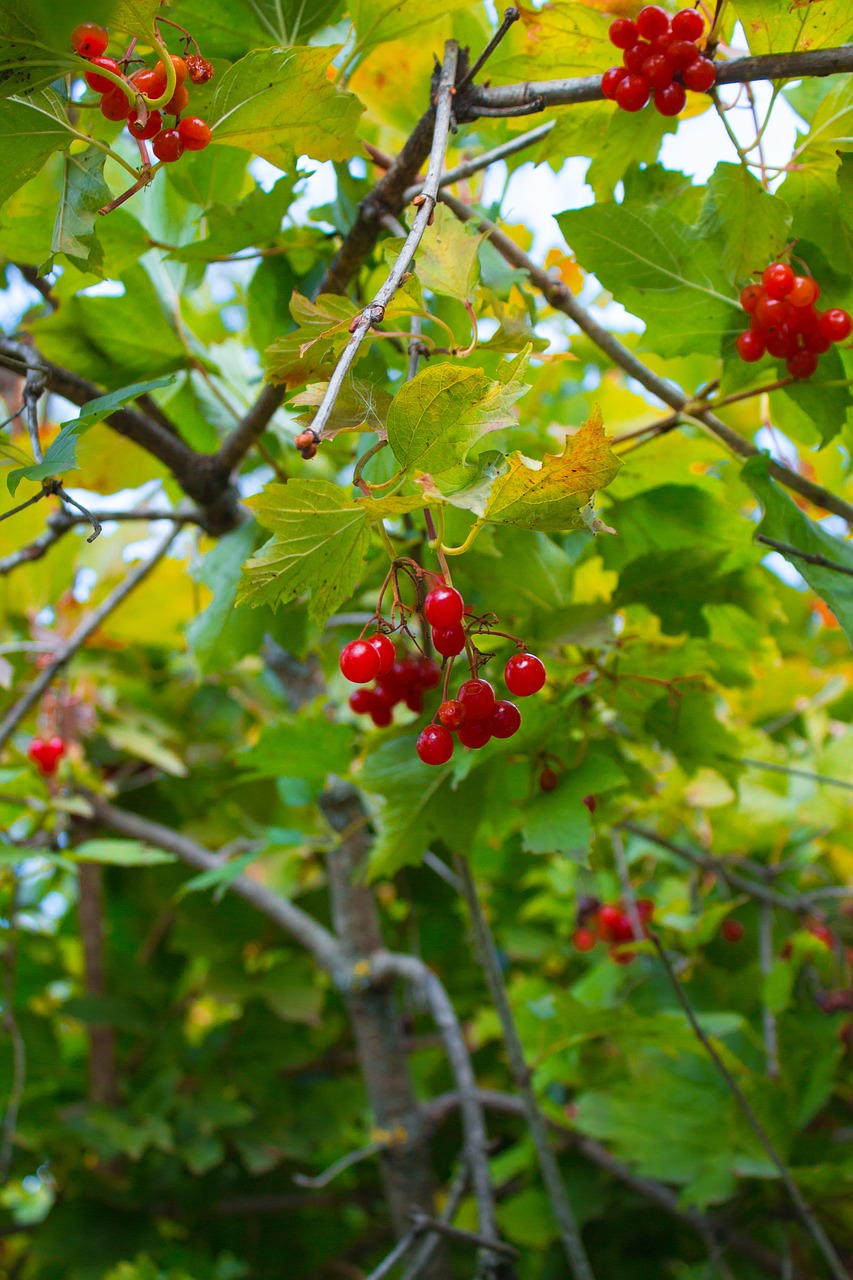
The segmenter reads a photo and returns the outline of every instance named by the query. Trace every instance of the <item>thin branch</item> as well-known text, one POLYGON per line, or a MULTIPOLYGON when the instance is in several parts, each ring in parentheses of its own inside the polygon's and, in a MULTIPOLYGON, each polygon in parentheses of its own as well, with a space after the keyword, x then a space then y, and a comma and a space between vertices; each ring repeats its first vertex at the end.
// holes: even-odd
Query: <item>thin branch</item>
POLYGON ((809 563, 844 575, 853 576, 853 567, 847 566, 831 560, 819 553, 812 553, 801 550, 793 545, 778 541, 757 532, 755 536, 755 541, 772 548, 787 557, 794 557, 809 563))
MULTIPOLYGON (((510 141, 463 162, 442 174, 439 184, 440 189, 465 180, 493 164, 524 150, 546 137, 554 128, 555 121, 552 120, 525 133, 519 135, 510 141)), ((407 203, 423 189, 423 184, 419 182, 407 188, 404 194, 404 199, 407 203)))
POLYGON ((320 1175, 313 1177, 297 1173, 292 1176, 292 1181, 298 1186, 311 1189, 322 1189, 347 1169, 370 1158, 382 1150, 386 1143, 379 1141, 374 1141, 357 1150, 348 1153, 330 1166, 320 1175))
POLYGON ((772 1141, 743 1092, 697 1019, 660 941, 654 933, 649 934, 673 991, 693 1031, 726 1084, 779 1176, 802 1223, 812 1237, 835 1280, 851 1280, 826 1233, 799 1189, 772 1141))
POLYGON ((510 1003, 494 939, 485 917, 467 859, 457 854, 454 860, 456 873, 461 882, 463 895, 471 918, 479 961, 485 973, 492 1000, 499 1017, 512 1075, 520 1095, 542 1175, 568 1263, 576 1280, 594 1280, 594 1275, 584 1248, 579 1227, 568 1199, 559 1166, 548 1138, 546 1125, 531 1083, 531 1076, 510 1003))
MULTIPOLYGON (((703 424, 734 453, 743 457, 758 456, 761 451, 706 409, 690 408, 691 401, 679 387, 655 374, 582 306, 563 283, 554 280, 530 259, 524 251, 492 222, 478 214, 468 205, 442 191, 439 196, 463 223, 475 218, 479 230, 487 235, 494 246, 511 265, 527 272, 532 282, 544 295, 551 306, 567 315, 616 364, 664 403, 703 424)), ((770 458, 767 471, 776 479, 814 504, 853 523, 853 505, 770 458)), ((853 45, 849 55, 853 66, 853 45)))
MULTIPOLYGON (((38 560, 72 528, 79 524, 90 523, 94 513, 80 514, 61 510, 49 516, 46 530, 26 546, 0 559, 0 576, 4 576, 20 566, 38 560)), ((199 511, 176 512, 163 512, 141 509, 137 511, 98 512, 94 517, 99 523, 131 521, 154 521, 161 520, 170 522, 176 525, 205 523, 203 515, 199 511)))
POLYGON ((444 61, 437 96, 434 131, 426 179, 420 198, 421 203, 410 231, 386 280, 374 298, 353 321, 351 337, 338 360, 310 428, 315 440, 319 441, 347 375, 370 328, 382 321, 387 307, 410 267, 416 251, 433 216, 442 166, 450 128, 458 54, 458 45, 450 39, 446 44, 444 61))
POLYGON ((518 1256, 518 1250, 509 1244, 502 1242, 495 1242, 475 1233, 455 1227, 416 1211, 411 1215, 415 1223, 416 1229, 420 1231, 429 1230, 461 1243, 469 1244, 475 1247, 481 1247, 500 1254, 507 1258, 513 1258, 518 1256))
POLYGON ((102 533, 102 526, 97 517, 91 513, 88 509, 70 496, 60 483, 56 489, 56 493, 62 501, 76 508, 93 527, 93 533, 85 540, 90 543, 93 542, 102 533))
POLYGON ((472 82, 494 52, 499 46, 510 29, 520 17, 520 10, 515 6, 510 6, 505 10, 503 18, 498 28, 489 41, 484 49, 465 74, 460 81, 456 91, 460 92, 472 82))
MULTIPOLYGON (((469 1170, 463 1158, 459 1169, 450 1187, 439 1217, 442 1222, 451 1223, 463 1200, 469 1183, 469 1170)), ((438 1245, 439 1237, 433 1232, 421 1245, 404 1274, 401 1280, 415 1280, 422 1274, 432 1258, 438 1245)))
POLYGON ((175 531, 170 531, 167 537, 160 542, 149 559, 138 564, 127 576, 78 627, 61 648, 52 662, 41 671, 26 691, 8 711, 0 724, 0 750, 5 745, 15 728, 36 703, 58 674, 103 622, 148 576, 163 557, 176 536, 175 531))
POLYGON ((0 521, 7 519, 19 513, 30 506, 40 501, 45 497, 50 495, 52 491, 49 487, 43 487, 41 491, 37 493, 19 505, 0 514, 0 521))
POLYGON ((834 786, 846 790, 853 791, 853 782, 840 779, 789 766, 757 760, 751 758, 739 757, 737 762, 753 768, 762 769, 814 781, 824 785, 834 786))
MULTIPOLYGON (((773 907, 766 903, 760 903, 759 908, 759 960, 762 975, 766 983, 772 970, 775 958, 773 950, 773 907)), ((768 1075, 773 1079, 778 1079, 780 1072, 777 1028, 774 1012, 763 995, 762 1000, 762 1020, 767 1070, 768 1075)))
POLYGON ((39 418, 38 403, 45 389, 46 377, 36 352, 31 348, 24 348, 30 352, 30 358, 23 395, 23 405, 24 415, 34 459, 36 463, 42 463, 43 457, 39 432, 39 418))

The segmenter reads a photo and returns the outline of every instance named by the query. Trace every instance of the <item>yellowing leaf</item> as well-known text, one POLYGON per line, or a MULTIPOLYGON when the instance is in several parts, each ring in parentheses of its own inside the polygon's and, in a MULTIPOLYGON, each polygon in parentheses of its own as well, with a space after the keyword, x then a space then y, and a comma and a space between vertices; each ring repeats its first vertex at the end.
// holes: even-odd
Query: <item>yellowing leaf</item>
POLYGON ((431 291, 449 296, 461 301, 467 301, 479 275, 478 250, 481 237, 472 234, 455 217, 446 205, 441 204, 436 208, 433 227, 428 228, 416 257, 416 271, 422 285, 431 291))
POLYGON ((611 449, 603 428, 600 412, 597 407, 591 418, 567 441, 563 455, 546 455, 541 464, 533 464, 518 453, 510 455, 508 472, 496 479, 485 515, 487 521, 513 524, 519 527, 547 532, 590 526, 589 517, 583 514, 596 490, 604 487, 613 480, 621 464, 611 449))
POLYGON ((270 381, 296 387, 318 380, 324 374, 328 377, 348 338, 348 326, 358 310, 350 300, 331 294, 321 294, 314 302, 294 291, 290 304, 291 313, 299 328, 280 338, 266 350, 267 374, 270 381))
POLYGON ((355 53, 362 54, 380 44, 420 30, 424 24, 445 16, 456 10, 472 7, 476 0, 351 0, 348 10, 356 31, 356 42, 355 53))
POLYGON ((560 279, 571 291, 576 296, 580 293, 583 286, 583 274, 574 257, 563 253, 557 248, 552 248, 547 253, 545 263, 547 269, 556 268, 560 279))
POLYGON ((506 83, 589 74, 598 70, 602 71, 613 64, 613 47, 607 38, 610 18, 572 0, 554 0, 538 9, 531 4, 520 5, 521 19, 510 31, 497 52, 489 61, 488 74, 492 83, 506 83))

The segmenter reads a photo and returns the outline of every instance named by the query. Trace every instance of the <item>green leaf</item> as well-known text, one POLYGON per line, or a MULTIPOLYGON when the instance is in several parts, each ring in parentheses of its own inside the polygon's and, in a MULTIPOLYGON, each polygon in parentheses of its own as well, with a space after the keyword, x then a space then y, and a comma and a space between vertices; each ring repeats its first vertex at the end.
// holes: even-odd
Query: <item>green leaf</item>
POLYGON ((258 542, 258 528, 253 520, 220 538, 214 547, 203 559, 195 575, 213 592, 213 598, 207 608, 193 618, 187 629, 187 636, 202 670, 208 671, 215 657, 215 652, 226 628, 234 615, 234 607, 243 564, 258 542))
POLYGON ((349 338, 349 325, 359 309, 348 299, 332 294, 322 294, 313 302, 294 290, 290 303, 290 311, 299 328, 277 340, 266 350, 267 376, 270 381, 296 387, 329 377, 339 355, 349 338))
POLYGON ((436 794, 452 775, 452 765, 437 767, 422 764, 415 751, 416 736, 407 734, 381 745, 367 757, 359 774, 359 784, 382 799, 378 812, 378 834, 370 855, 371 877, 391 875, 402 866, 419 863, 429 845, 430 837, 434 829, 431 805, 436 794))
POLYGON ((707 194, 702 210, 699 232, 723 246, 722 261, 729 282, 734 286, 747 282, 761 266, 779 257, 790 238, 792 215, 782 197, 765 192, 758 180, 741 165, 720 162, 708 182, 707 194))
POLYGON ((445 363, 428 367, 401 387, 390 408, 387 421, 388 441, 399 464, 435 475, 464 462, 472 448, 485 434, 516 422, 509 410, 527 388, 520 380, 527 363, 528 353, 525 349, 516 360, 502 364, 498 381, 488 378, 483 371, 445 363))
POLYGON ((53 90, 43 89, 33 93, 25 99, 11 98, 0 103, 0 205, 28 181, 38 173, 50 155, 59 150, 67 149, 74 139, 60 99, 53 90))
POLYGON ((126 839, 97 839, 84 842, 67 855, 77 862, 93 862, 103 864, 128 867, 157 865, 175 861, 174 855, 151 846, 143 842, 126 839))
POLYGON ((41 463, 36 463, 11 471, 7 477, 7 487, 13 496, 22 480, 39 481, 77 469, 76 444, 79 437, 122 405, 149 391, 172 383, 175 379, 168 377, 131 385, 88 402, 81 408, 79 417, 61 425, 61 430, 49 448, 41 463))
POLYGON ((314 33, 328 23, 334 22, 341 8, 341 0, 209 0, 181 0, 179 20, 190 30, 200 32, 206 56, 226 58, 233 61, 241 57, 254 47, 306 45, 314 33))
POLYGON ((782 401, 778 408, 778 424, 784 430, 790 429, 796 437, 811 441, 814 430, 818 433, 823 446, 835 438, 847 422, 849 409, 853 403, 850 387, 846 384, 847 374, 838 349, 835 345, 821 357, 817 373, 810 378, 789 383, 782 389, 788 403, 782 401))
POLYGON ((853 228, 848 207, 843 200, 837 177, 843 147, 848 146, 853 135, 853 84, 848 76, 825 96, 816 110, 808 133, 799 136, 796 163, 780 188, 780 193, 792 211, 796 235, 819 247, 837 273, 849 281, 853 254, 853 228))
POLYGON ((750 51, 757 54, 817 49, 845 44, 853 37, 853 15, 843 6, 808 3, 789 3, 769 4, 764 0, 733 0, 732 8, 742 23, 750 51))
POLYGON ((278 237, 284 216, 293 198, 293 191, 297 176, 279 179, 268 193, 258 186, 242 200, 231 204, 214 204, 205 212, 207 235, 205 239, 194 241, 171 251, 169 257, 181 262, 212 261, 250 247, 264 248, 278 237))
POLYGON ((672 752, 687 773, 692 774, 705 765, 714 768, 731 782, 736 778, 740 768, 731 761, 738 756, 738 739, 717 719, 715 701, 713 694, 684 685, 678 697, 664 696, 650 707, 644 719, 644 728, 664 749, 672 752))
POLYGON ((353 591, 361 573, 370 542, 364 508, 348 498, 337 485, 318 480, 292 480, 286 485, 272 485, 250 502, 260 524, 274 532, 275 537, 265 544, 245 566, 238 602, 277 604, 311 591, 310 614, 321 625, 353 591))
POLYGON ((476 0, 350 0, 347 9, 355 28, 356 38, 354 54, 363 55, 376 46, 416 32, 427 23, 443 17, 455 11, 473 6, 476 0))
POLYGON ((255 49, 228 70, 216 90, 210 120, 214 142, 244 148, 285 170, 292 168, 295 157, 305 152, 318 160, 345 160, 356 146, 356 130, 363 107, 355 95, 336 88, 326 77, 331 51, 321 48, 255 49))
POLYGON ((457 219, 446 205, 440 203, 435 211, 434 225, 428 228, 417 254, 415 270, 422 285, 433 292, 446 295, 461 301, 467 301, 479 276, 478 250, 482 237, 473 234, 457 219))
MULTIPOLYGON (((768 457, 762 456, 749 460, 742 469, 741 475, 763 507, 764 513, 758 532, 779 542, 808 553, 822 556, 853 571, 853 547, 831 535, 810 519, 768 474, 768 457)), ((782 551, 782 555, 794 566, 810 586, 826 603, 835 615, 849 640, 853 645, 853 576, 812 564, 794 554, 782 551)))
POLYGON ((352 757, 353 728, 349 725, 332 723, 322 715, 304 715, 288 723, 265 726, 257 743, 238 752, 237 758, 242 769, 246 769, 250 778, 299 777, 321 784, 330 773, 346 774, 352 757))
POLYGON ((106 157, 98 148, 90 147, 84 153, 64 154, 62 188, 51 247, 51 254, 64 253, 79 270, 101 275, 104 258, 104 252, 95 230, 98 210, 112 199, 111 191, 104 180, 103 173, 106 157))
POLYGON ((533 853, 555 852, 585 863, 589 853, 593 832, 590 814, 583 802, 586 795, 597 796, 627 784, 626 776, 613 760, 599 752, 591 752, 578 767, 563 775, 556 789, 548 793, 539 793, 526 808, 521 830, 524 848, 533 853))

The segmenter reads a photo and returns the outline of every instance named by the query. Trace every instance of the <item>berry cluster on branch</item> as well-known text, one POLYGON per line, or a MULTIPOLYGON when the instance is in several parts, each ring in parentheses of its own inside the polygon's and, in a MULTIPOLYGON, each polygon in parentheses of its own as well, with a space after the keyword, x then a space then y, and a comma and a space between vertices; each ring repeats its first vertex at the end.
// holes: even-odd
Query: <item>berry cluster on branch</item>
MULTIPOLYGON (((581 952, 591 951, 600 942, 604 942, 608 947, 611 957, 621 965, 631 964, 636 953, 622 949, 624 944, 635 940, 635 930, 630 916, 623 902, 613 903, 601 903, 597 898, 585 898, 579 902, 577 914, 578 925, 572 939, 575 949, 581 952)), ((636 912, 640 925, 645 928, 653 919, 655 904, 651 899, 641 898, 636 901, 636 912)))
POLYGON ((766 354, 776 359, 784 359, 788 373, 797 380, 811 377, 817 370, 820 356, 828 351, 832 345, 848 338, 853 328, 850 314, 843 309, 833 308, 821 312, 814 305, 820 295, 820 285, 809 275, 797 275, 788 263, 774 262, 763 271, 761 282, 747 285, 740 294, 740 306, 750 317, 750 327, 737 338, 736 347, 741 359, 748 363, 758 362, 766 354))
POLYGON ((54 774, 66 750, 66 744, 62 737, 54 736, 49 739, 38 737, 33 738, 29 745, 27 753, 30 760, 36 765, 43 776, 49 776, 54 774))
POLYGON ((610 42, 622 52, 623 66, 609 68, 601 78, 602 93, 627 112, 641 111, 653 96, 655 108, 663 116, 677 116, 686 104, 686 89, 698 92, 708 91, 716 83, 716 72, 713 62, 702 54, 697 43, 704 34, 704 19, 697 9, 681 9, 671 19, 664 9, 656 5, 648 5, 641 9, 635 21, 618 17, 609 28, 610 42))

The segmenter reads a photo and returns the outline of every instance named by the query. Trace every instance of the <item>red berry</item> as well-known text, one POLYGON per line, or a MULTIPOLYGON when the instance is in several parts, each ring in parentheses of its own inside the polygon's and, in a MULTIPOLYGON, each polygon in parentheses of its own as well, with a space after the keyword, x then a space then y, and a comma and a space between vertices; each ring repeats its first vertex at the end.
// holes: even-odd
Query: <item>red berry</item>
POLYGON ((424 690, 429 690, 438 686, 441 681, 441 670, 434 660, 420 655, 414 661, 413 674, 417 684, 424 690))
POLYGON ((189 92, 183 84, 177 84, 172 96, 162 109, 165 114, 177 116, 184 110, 188 103, 189 99, 189 92))
POLYGON ((749 284, 740 292, 740 304, 743 310, 749 314, 753 314, 760 299, 765 296, 763 286, 755 284, 749 284))
POLYGON ((409 710, 419 714, 423 711, 424 701, 423 691, 419 688, 413 688, 406 692, 404 700, 405 704, 409 710))
POLYGON ((634 938, 634 930, 629 916, 624 910, 618 909, 618 918, 614 920, 609 929, 609 935, 612 941, 619 943, 623 942, 630 941, 634 938))
POLYGON ((614 46, 621 49, 627 49, 637 42, 639 34, 635 23, 628 19, 621 18, 613 21, 609 29, 609 39, 614 46))
POLYGON ((119 86, 112 86, 109 92, 105 93, 101 99, 100 110, 103 116, 108 120, 116 122, 127 119, 131 110, 131 102, 119 86))
POLYGON ((147 140, 155 137, 162 127, 162 117, 160 111, 149 111, 147 119, 144 125, 140 124, 137 112, 132 110, 127 121, 127 128, 134 138, 141 140, 147 140))
POLYGON ((661 55, 668 56, 671 43, 671 38, 668 33, 653 39, 649 42, 650 51, 650 55, 661 55))
POLYGON ((546 671, 543 663, 539 658, 529 653, 519 653, 512 656, 507 663, 504 674, 504 680, 510 692, 520 697, 530 696, 542 689, 546 680, 546 671))
POLYGON ((457 695, 458 700, 464 705, 466 712, 466 724, 476 721, 486 721, 494 711, 496 704, 493 688, 489 682, 477 678, 473 678, 464 682, 459 689, 457 695))
POLYGON ((427 594, 424 604, 424 615, 427 621, 434 627, 450 629, 460 627, 465 609, 463 597, 455 588, 445 585, 433 587, 427 594))
POLYGON ((425 727, 417 739, 416 750, 419 757, 423 762, 429 765, 440 765, 446 763, 452 757, 454 746, 452 735, 447 729, 440 725, 431 724, 425 727))
POLYGON ((615 90, 619 83, 627 76, 628 72, 625 67, 612 67, 602 75, 601 87, 604 97, 610 100, 615 100, 615 90))
POLYGON ((684 86, 692 91, 703 92, 708 90, 716 83, 716 70, 714 64, 708 58, 700 57, 681 71, 684 86))
POLYGON ((593 949, 596 944, 596 939, 593 933, 589 930, 585 928, 579 928, 573 934, 572 941, 575 949, 581 952, 587 952, 593 949))
POLYGON ((671 20, 671 31, 675 39, 689 41, 696 41, 703 35, 705 24, 702 15, 695 9, 684 9, 677 12, 671 20))
POLYGON ((108 44, 109 37, 106 29, 94 23, 83 23, 76 27, 72 34, 71 40, 74 50, 81 56, 88 59, 103 54, 108 44))
POLYGON ((818 325, 811 329, 806 330, 803 334, 803 341, 806 350, 815 354, 820 355, 825 354, 830 348, 832 344, 831 340, 825 337, 818 325))
POLYGON ((34 738, 31 742, 28 749, 28 756, 38 767, 43 776, 48 776, 54 773, 60 760, 65 752, 65 744, 62 738, 55 736, 46 741, 38 737, 34 738))
POLYGON ((579 686, 587 686, 595 680, 596 674, 595 669, 585 669, 576 674, 573 678, 572 683, 579 686))
POLYGON ((779 262, 772 264, 765 269, 762 275, 762 282, 768 297, 774 299, 782 299, 788 296, 793 286, 795 277, 792 268, 786 264, 779 262))
POLYGON ((177 161, 183 153, 184 146, 177 129, 162 129, 154 138, 152 144, 152 149, 156 158, 168 164, 177 161))
POLYGON ((738 336, 735 344, 741 359, 748 363, 756 362, 762 358, 765 353, 765 341, 761 333, 753 330, 748 330, 738 336))
POLYGON ((642 72, 653 88, 662 89, 672 84, 675 68, 666 56, 659 54, 651 54, 643 63, 642 72))
POLYGON ((817 354, 808 350, 801 350, 786 359, 786 367, 789 374, 796 379, 804 379, 812 376, 818 368, 819 358, 817 354))
POLYGON ((669 16, 665 10, 659 6, 649 5, 641 9, 636 20, 637 29, 641 37, 649 40, 667 33, 670 28, 669 16))
POLYGON ((815 922, 808 922, 806 926, 808 933, 820 941, 827 949, 832 950, 834 946, 835 940, 834 934, 830 928, 823 924, 815 922))
POLYGON ((853 322, 849 313, 839 308, 832 308, 824 312, 819 319, 819 328, 823 336, 832 343, 840 342, 846 339, 853 329, 853 322))
POLYGON ((521 714, 515 704, 507 700, 500 700, 495 703, 494 709, 488 721, 488 726, 493 737, 500 739, 507 739, 513 736, 519 729, 521 722, 521 714))
POLYGON ((582 802, 591 814, 595 813, 597 806, 597 801, 594 795, 588 795, 583 798, 582 802))
POLYGON ((673 117, 678 115, 684 108, 686 101, 686 92, 680 84, 670 83, 665 87, 656 89, 654 95, 654 105, 660 115, 667 117, 673 117))
MULTIPOLYGON (((101 93, 107 93, 115 87, 115 81, 91 71, 85 73, 85 79, 90 88, 101 93)), ((121 75, 121 69, 116 59, 100 56, 90 59, 91 66, 108 70, 117 75, 121 75)))
POLYGON ((190 116, 181 120, 178 125, 178 131, 186 149, 192 151, 199 151, 208 146, 211 140, 211 131, 207 123, 198 117, 190 116))
POLYGON ((186 59, 186 65, 189 78, 192 83, 197 85, 206 83, 214 76, 214 68, 211 63, 199 55, 189 55, 186 59))
MULTIPOLYGON (((365 640, 355 640, 344 646, 340 658, 340 670, 348 681, 358 684, 366 684, 380 674, 380 657, 375 647, 365 640)), ((155 155, 157 139, 155 139, 155 155)))
POLYGON ((740 921, 732 918, 728 918, 721 924, 721 936, 727 942, 733 944, 740 942, 744 935, 744 927, 740 921))
POLYGON ((455 656, 462 652, 465 647, 465 634, 462 628, 458 626, 451 628, 434 628, 432 632, 432 640, 435 650, 444 656, 455 656))
POLYGON ((628 951, 611 951, 611 957, 616 963, 622 966, 630 965, 636 957, 634 952, 628 951))
POLYGON ((461 743, 469 749, 479 749, 486 745, 492 736, 490 730, 488 721, 475 721, 471 723, 462 724, 457 735, 461 743))
POLYGON ((463 703, 455 699, 451 699, 442 702, 438 709, 438 719, 445 728, 452 731, 458 730, 465 722, 467 715, 466 707, 463 703))
POLYGON ((155 100, 161 97, 166 88, 166 82, 164 78, 151 69, 144 68, 134 74, 131 78, 131 82, 136 90, 150 100, 155 100))
POLYGON ((598 914, 599 922, 601 928, 604 933, 609 935, 612 929, 617 926, 618 922, 621 917, 622 913, 620 908, 614 905, 605 904, 600 907, 598 914))
POLYGON ((797 336, 787 325, 780 325, 768 333, 766 341, 767 353, 775 359, 787 359, 795 355, 797 351, 797 336))
POLYGON ((795 308, 808 308, 817 300, 818 290, 813 279, 808 276, 795 276, 792 286, 788 294, 788 300, 795 308))
MULTIPOLYGON (((186 61, 181 57, 177 55, 169 55, 175 71, 176 83, 181 86, 187 78, 188 68, 186 61)), ((155 72, 161 76, 165 83, 166 77, 166 73, 164 65, 162 61, 158 61, 154 68, 155 72)))
POLYGON ((559 780, 557 773, 549 767, 542 768, 539 778, 539 785, 541 791, 548 792, 553 791, 557 787, 559 780))
POLYGON ((755 323, 770 333, 777 329, 788 321, 792 310, 787 302, 778 299, 774 299, 764 296, 758 300, 753 315, 755 323))
POLYGON ((643 75, 635 74, 630 74, 618 84, 615 93, 615 100, 622 109, 629 112, 638 112, 648 103, 650 95, 650 85, 643 75))
POLYGON ((369 714, 373 709, 376 703, 376 699, 374 691, 363 687, 355 690, 351 693, 348 700, 348 704, 351 710, 356 714, 369 714))
POLYGON ((634 74, 640 74, 644 63, 647 57, 651 56, 652 52, 652 47, 649 42, 641 41, 623 53, 623 64, 628 71, 634 74))
POLYGON ((393 643, 386 634, 378 632, 371 636, 367 637, 367 641, 376 651, 379 657, 379 676, 386 675, 393 669, 396 659, 396 653, 393 643))
POLYGON ((380 728, 388 727, 393 721, 392 709, 377 702, 371 709, 369 713, 375 727, 380 728))

